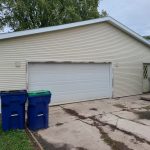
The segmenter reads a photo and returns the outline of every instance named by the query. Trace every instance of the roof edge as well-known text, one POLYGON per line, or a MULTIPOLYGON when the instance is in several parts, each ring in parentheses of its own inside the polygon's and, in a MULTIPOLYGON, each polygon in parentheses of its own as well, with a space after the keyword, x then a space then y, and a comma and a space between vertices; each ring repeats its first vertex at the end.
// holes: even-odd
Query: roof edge
POLYGON ((115 18, 110 17, 109 18, 108 22, 109 22, 116 27, 121 30, 125 32, 136 39, 149 46, 150 48, 150 42, 134 31, 121 23, 114 19, 115 18))
POLYGON ((78 22, 66 24, 54 26, 47 27, 35 29, 28 30, 22 31, 13 32, 9 33, 5 33, 2 35, 0 35, 0 40, 5 39, 13 38, 18 37, 30 35, 42 33, 48 32, 61 30, 71 28, 82 26, 88 25, 91 24, 105 22, 109 20, 109 17, 105 17, 105 18, 92 19, 90 20, 78 22))
POLYGON ((84 26, 97 23, 108 22, 116 27, 121 30, 138 40, 144 44, 150 47, 150 42, 145 39, 140 35, 127 27, 116 20, 114 18, 110 17, 105 17, 103 18, 93 19, 85 21, 78 22, 67 24, 54 26, 42 28, 35 29, 22 31, 15 32, 9 33, 7 33, 0 35, 0 40, 13 38, 25 36, 37 34, 49 32, 62 30, 76 27, 84 26))

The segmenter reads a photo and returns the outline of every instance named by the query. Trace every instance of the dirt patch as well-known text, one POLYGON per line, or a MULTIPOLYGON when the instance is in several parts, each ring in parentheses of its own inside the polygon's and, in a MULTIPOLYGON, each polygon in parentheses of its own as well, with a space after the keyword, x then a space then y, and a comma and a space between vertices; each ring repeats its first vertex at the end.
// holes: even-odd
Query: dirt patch
POLYGON ((44 150, 68 150, 76 148, 74 149, 79 150, 88 150, 88 149, 81 147, 75 147, 69 144, 62 143, 56 144, 58 143, 50 143, 45 140, 35 132, 33 133, 36 138, 42 146, 44 150))
POLYGON ((99 110, 96 108, 90 108, 89 110, 95 111, 99 110))
POLYGON ((75 116, 79 118, 80 119, 86 119, 88 118, 84 116, 79 114, 79 113, 74 110, 62 107, 63 110, 67 113, 73 116, 75 116))
POLYGON ((127 107, 122 104, 114 104, 113 106, 124 109, 127 108, 127 107))
POLYGON ((56 126, 60 126, 64 124, 65 123, 59 123, 59 121, 56 125, 56 126))
POLYGON ((134 113, 138 115, 139 119, 145 119, 150 120, 150 111, 134 111, 134 113))

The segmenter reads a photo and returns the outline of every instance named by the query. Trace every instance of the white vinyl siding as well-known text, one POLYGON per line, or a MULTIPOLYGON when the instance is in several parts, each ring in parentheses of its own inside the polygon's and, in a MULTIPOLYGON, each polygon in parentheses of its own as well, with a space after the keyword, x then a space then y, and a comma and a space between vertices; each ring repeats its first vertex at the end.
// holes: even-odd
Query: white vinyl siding
POLYGON ((17 38, 9 39, 0 41, 0 90, 6 90, 25 89, 27 85, 27 75, 26 66, 27 62, 37 61, 38 62, 55 61, 64 62, 62 61, 83 62, 96 62, 100 63, 107 62, 112 62, 113 76, 113 96, 117 97, 141 94, 143 90, 142 88, 143 78, 143 63, 150 63, 150 48, 141 43, 108 23, 98 23, 95 24, 69 29, 47 33, 38 34, 34 35, 17 38), (20 62, 20 67, 15 66, 16 62, 20 62))

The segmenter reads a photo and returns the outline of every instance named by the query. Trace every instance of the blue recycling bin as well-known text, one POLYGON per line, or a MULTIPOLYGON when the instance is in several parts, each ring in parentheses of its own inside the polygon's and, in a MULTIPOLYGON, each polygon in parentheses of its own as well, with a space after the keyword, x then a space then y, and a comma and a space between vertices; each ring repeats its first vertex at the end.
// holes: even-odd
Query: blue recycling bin
POLYGON ((28 109, 27 114, 28 118, 27 120, 27 124, 30 130, 31 130, 35 131, 40 129, 44 129, 48 128, 48 123, 49 111, 48 106, 51 100, 51 95, 50 91, 35 91, 33 92, 28 92, 28 109))
POLYGON ((5 131, 12 129, 24 129, 25 127, 25 103, 27 99, 27 94, 26 90, 22 90, 20 91, 9 91, 1 92, 0 94, 1 98, 2 114, 2 129, 5 131))

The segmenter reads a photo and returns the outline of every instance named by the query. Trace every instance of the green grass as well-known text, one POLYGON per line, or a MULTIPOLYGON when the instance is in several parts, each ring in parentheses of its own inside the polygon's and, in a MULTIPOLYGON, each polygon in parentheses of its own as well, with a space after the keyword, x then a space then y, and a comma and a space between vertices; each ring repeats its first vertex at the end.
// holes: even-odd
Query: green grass
POLYGON ((24 130, 12 130, 5 132, 3 131, 1 127, 1 122, 0 125, 0 150, 33 150, 33 147, 30 140, 29 139, 29 138, 24 130))

